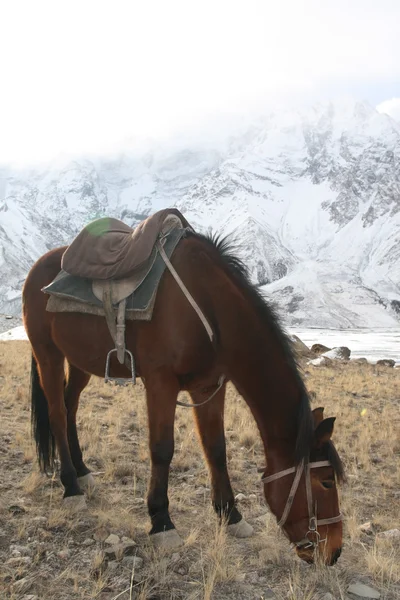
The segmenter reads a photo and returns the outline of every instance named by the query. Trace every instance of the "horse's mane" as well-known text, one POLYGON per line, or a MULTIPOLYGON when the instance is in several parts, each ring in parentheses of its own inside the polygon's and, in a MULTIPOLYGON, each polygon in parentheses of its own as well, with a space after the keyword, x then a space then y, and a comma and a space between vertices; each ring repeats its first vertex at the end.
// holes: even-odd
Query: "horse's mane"
MULTIPOLYGON (((291 370, 300 391, 300 401, 297 418, 298 430, 295 449, 295 460, 297 465, 303 459, 308 460, 313 437, 314 425, 311 409, 309 396, 300 372, 300 367, 295 357, 291 342, 288 336, 283 330, 276 311, 268 302, 260 290, 250 280, 247 268, 235 253, 237 247, 228 236, 222 237, 217 234, 202 235, 195 232, 194 236, 217 251, 221 259, 226 272, 233 277, 236 283, 249 299, 261 320, 263 320, 281 348, 286 362, 291 370)), ((333 444, 329 444, 329 456, 336 475, 340 480, 343 476, 343 469, 342 464, 333 444)))

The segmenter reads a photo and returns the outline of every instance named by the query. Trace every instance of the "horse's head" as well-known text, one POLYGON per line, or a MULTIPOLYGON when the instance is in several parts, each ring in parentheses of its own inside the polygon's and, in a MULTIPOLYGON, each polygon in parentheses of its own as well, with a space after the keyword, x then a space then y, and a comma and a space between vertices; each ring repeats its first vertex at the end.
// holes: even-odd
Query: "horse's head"
POLYGON ((273 473, 269 470, 263 479, 265 496, 268 504, 278 520, 278 523, 288 538, 295 546, 298 556, 309 563, 313 563, 317 555, 327 565, 334 565, 341 554, 342 542, 342 521, 340 513, 338 493, 336 482, 344 476, 340 460, 331 440, 335 418, 323 418, 323 408, 318 408, 313 411, 314 425, 314 435, 308 461, 303 461, 296 467, 288 468, 287 463, 282 463, 281 471, 276 468, 279 464, 275 457, 273 473))

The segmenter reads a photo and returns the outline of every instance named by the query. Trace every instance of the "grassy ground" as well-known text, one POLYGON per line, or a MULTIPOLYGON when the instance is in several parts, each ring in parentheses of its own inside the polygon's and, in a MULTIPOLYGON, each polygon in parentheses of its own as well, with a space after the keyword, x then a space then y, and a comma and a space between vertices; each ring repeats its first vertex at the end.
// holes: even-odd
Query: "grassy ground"
POLYGON ((2 342, 0 349, 0 598, 18 599, 33 593, 40 600, 117 599, 207 599, 270 598, 297 600, 321 598, 330 591, 335 599, 345 599, 349 582, 360 581, 373 586, 387 600, 400 596, 400 538, 380 539, 378 533, 399 526, 400 483, 400 426, 400 370, 363 364, 335 364, 331 367, 306 367, 305 373, 308 390, 315 392, 313 406, 325 406, 325 415, 337 417, 334 439, 346 466, 348 481, 342 489, 342 509, 345 515, 345 546, 338 564, 332 568, 308 566, 299 561, 278 529, 264 502, 257 468, 265 464, 257 430, 244 402, 232 387, 227 400, 226 431, 231 479, 235 492, 245 494, 246 499, 240 502, 241 511, 257 532, 253 538, 245 540, 227 539, 224 529, 219 529, 210 505, 209 478, 197 439, 190 409, 178 408, 176 423, 176 449, 170 476, 170 504, 172 517, 186 545, 174 554, 156 554, 148 544, 147 533, 149 525, 145 501, 149 472, 145 399, 141 382, 134 388, 115 389, 94 378, 83 394, 78 415, 82 442, 88 465, 97 473, 98 490, 89 501, 89 510, 76 517, 69 516, 61 510, 62 491, 57 480, 39 474, 30 437, 29 388, 29 345, 25 342, 2 342), (132 569, 129 560, 104 560, 104 539, 111 532, 137 541, 135 553, 144 560, 140 568, 132 569), (365 534, 359 526, 371 520, 372 530, 365 534))

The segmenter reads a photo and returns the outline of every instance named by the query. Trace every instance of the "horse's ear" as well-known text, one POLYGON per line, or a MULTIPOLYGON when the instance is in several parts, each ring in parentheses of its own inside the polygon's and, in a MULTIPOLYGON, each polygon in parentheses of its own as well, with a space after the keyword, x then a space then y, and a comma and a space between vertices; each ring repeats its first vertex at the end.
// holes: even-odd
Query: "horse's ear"
POLYGON ((312 415, 313 413, 314 424, 315 429, 323 420, 324 407, 319 407, 314 409, 313 408, 312 415))
POLYGON ((334 427, 334 423, 337 417, 329 417, 329 418, 322 420, 317 427, 315 431, 315 440, 317 448, 319 448, 330 440, 333 432, 334 427))

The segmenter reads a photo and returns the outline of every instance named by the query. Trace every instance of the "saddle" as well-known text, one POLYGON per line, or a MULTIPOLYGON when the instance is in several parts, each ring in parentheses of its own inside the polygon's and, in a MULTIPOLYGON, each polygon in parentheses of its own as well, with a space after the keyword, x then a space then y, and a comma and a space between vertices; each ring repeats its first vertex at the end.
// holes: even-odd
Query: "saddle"
POLYGON ((150 216, 133 229, 118 219, 106 217, 95 221, 87 225, 78 235, 63 254, 61 264, 62 269, 69 274, 94 280, 117 280, 125 278, 144 267, 149 260, 160 233, 165 236, 173 227, 192 228, 180 212, 176 209, 163 209, 150 216))
POLYGON ((116 346, 107 354, 105 381, 113 381, 121 385, 125 383, 123 379, 109 377, 109 367, 111 354, 115 352, 120 363, 126 365, 130 370, 132 375, 130 380, 135 384, 135 371, 133 355, 125 346, 125 315, 127 298, 135 291, 144 280, 152 268, 158 252, 163 256, 162 244, 173 229, 192 229, 188 222, 177 209, 165 209, 157 212, 143 221, 134 229, 117 219, 107 217, 99 219, 87 225, 70 244, 62 256, 61 269, 70 275, 91 280, 93 295, 102 302, 105 316, 111 336, 116 346))

